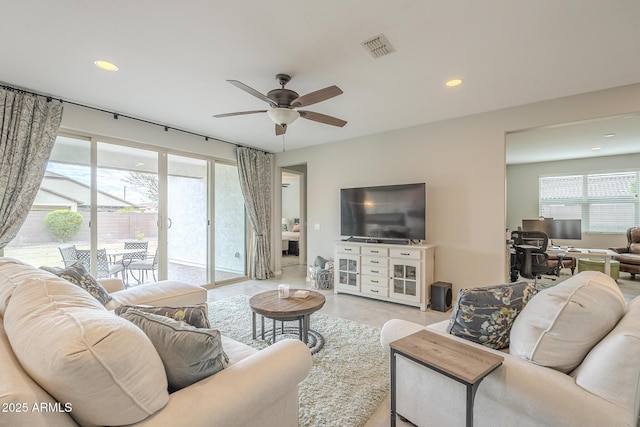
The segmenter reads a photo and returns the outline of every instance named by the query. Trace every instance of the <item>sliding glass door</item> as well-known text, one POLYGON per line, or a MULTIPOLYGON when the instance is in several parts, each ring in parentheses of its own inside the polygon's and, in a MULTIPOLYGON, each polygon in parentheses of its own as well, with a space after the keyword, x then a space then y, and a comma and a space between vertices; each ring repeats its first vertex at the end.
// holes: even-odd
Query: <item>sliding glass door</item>
POLYGON ((106 142, 97 138, 58 135, 42 185, 31 210, 17 237, 4 250, 4 255, 22 260, 36 266, 65 267, 80 259, 97 278, 119 276, 130 286, 166 279, 180 280, 203 285, 246 276, 246 250, 245 211, 236 166, 211 159, 199 158, 115 142, 106 142))
POLYGON ((209 237, 211 233, 209 223, 209 162, 205 160, 171 154, 167 155, 167 215, 166 226, 167 244, 166 248, 167 258, 167 274, 169 279, 180 280, 198 284, 207 284, 211 282, 209 272, 209 237))
POLYGON ((215 162, 215 169, 215 240, 215 281, 217 282, 246 276, 246 229, 244 201, 239 181, 237 166, 223 163, 215 162))
POLYGON ((97 145, 96 192, 97 201, 96 208, 97 240, 96 249, 96 275, 100 277, 117 276, 123 278, 128 285, 153 281, 158 278, 158 263, 145 270, 141 270, 142 262, 147 260, 152 264, 158 242, 158 152, 98 141, 97 145))

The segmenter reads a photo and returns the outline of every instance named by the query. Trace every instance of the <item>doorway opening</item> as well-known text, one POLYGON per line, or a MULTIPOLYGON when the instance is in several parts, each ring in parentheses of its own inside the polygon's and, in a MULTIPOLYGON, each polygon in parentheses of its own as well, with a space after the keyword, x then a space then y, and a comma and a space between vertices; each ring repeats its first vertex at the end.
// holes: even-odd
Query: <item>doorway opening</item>
POLYGON ((282 184, 281 191, 281 212, 282 242, 281 267, 285 268, 303 264, 306 257, 306 182, 305 178, 306 172, 306 165, 295 165, 286 167, 281 169, 281 180, 282 184))

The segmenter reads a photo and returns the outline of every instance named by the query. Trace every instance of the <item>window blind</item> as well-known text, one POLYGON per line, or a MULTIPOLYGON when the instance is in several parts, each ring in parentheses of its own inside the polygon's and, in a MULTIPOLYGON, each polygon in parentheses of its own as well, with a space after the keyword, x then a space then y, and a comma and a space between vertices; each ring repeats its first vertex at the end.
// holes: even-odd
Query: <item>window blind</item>
POLYGON ((545 217, 557 219, 582 219, 582 232, 605 233, 618 233, 625 232, 630 226, 640 226, 638 191, 640 171, 619 172, 555 176, 545 176, 539 178, 539 214, 545 217))

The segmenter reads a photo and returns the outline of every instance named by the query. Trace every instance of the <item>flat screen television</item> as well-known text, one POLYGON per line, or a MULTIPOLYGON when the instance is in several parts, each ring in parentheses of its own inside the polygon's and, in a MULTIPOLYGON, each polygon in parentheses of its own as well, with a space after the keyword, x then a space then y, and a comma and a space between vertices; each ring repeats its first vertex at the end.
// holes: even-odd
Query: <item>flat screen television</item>
POLYGON ((557 239, 578 240, 582 240, 581 229, 581 219, 559 219, 545 218, 543 219, 522 219, 522 227, 523 231, 541 231, 546 233, 550 239, 557 239))
POLYGON ((341 235, 355 239, 368 239, 376 241, 389 241, 426 240, 426 183, 421 183, 340 189, 340 201, 341 235))

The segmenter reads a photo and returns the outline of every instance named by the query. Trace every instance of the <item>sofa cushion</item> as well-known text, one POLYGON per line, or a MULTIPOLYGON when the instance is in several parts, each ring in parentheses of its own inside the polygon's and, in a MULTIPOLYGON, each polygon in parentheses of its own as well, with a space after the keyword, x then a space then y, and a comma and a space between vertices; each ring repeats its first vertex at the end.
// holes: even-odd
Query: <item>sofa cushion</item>
POLYGON ((106 305, 112 298, 101 284, 98 283, 86 270, 81 262, 77 262, 72 265, 54 274, 78 286, 86 291, 95 298, 103 305, 106 305))
POLYGON ((43 389, 25 372, 14 354, 5 332, 3 322, 0 322, 0 426, 53 426, 57 427, 66 426, 77 426, 68 413, 74 408, 67 406, 61 405, 43 389), (54 411, 38 411, 42 406, 54 408, 60 408, 54 411))
POLYGON ((51 273, 33 267, 16 259, 5 257, 0 257, 0 317, 3 317, 14 290, 24 282, 37 277, 45 279, 51 277, 51 273))
POLYGON ((110 294, 113 299, 106 305, 106 308, 112 310, 121 305, 125 304, 159 306, 182 306, 206 303, 207 299, 207 290, 200 286, 185 282, 174 280, 165 280, 154 283, 150 283, 134 286, 124 290, 113 292, 110 294))
POLYGON ((575 368, 596 343, 602 339, 616 324, 623 314, 625 307, 624 298, 616 282, 607 275, 594 271, 584 271, 550 288, 543 290, 531 299, 514 323, 511 333, 510 353, 537 364, 566 372, 575 368))
POLYGON ((598 343, 587 355, 582 363, 572 374, 575 378, 576 384, 594 394, 616 403, 631 411, 637 408, 639 396, 637 394, 640 381, 640 365, 637 360, 640 353, 640 297, 637 297, 629 303, 622 318, 611 332, 598 343))
POLYGON ((183 321, 197 328, 210 328, 206 306, 204 304, 200 305, 195 305, 180 307, 169 307, 165 306, 157 307, 153 306, 131 305, 124 305, 120 306, 114 310, 115 314, 120 315, 130 309, 156 314, 179 321, 183 321))
POLYGON ((501 349, 509 346, 509 336, 513 322, 534 294, 535 290, 534 286, 526 282, 520 282, 493 286, 464 289, 460 290, 447 328, 447 332, 465 339, 496 349, 501 349))
MULTIPOLYGON (((162 362, 149 339, 134 325, 108 311, 94 298, 85 291, 63 279, 43 272, 46 276, 24 281, 15 288, 5 311, 4 322, 6 333, 15 355, 26 372, 45 390, 59 402, 72 405, 71 416, 82 425, 120 425, 138 422, 162 408, 168 402, 167 381, 162 362)), ((38 272, 36 268, 22 267, 26 271, 38 272)))
POLYGON ((150 339, 161 358, 165 368, 169 385, 172 391, 178 390, 216 373, 226 367, 229 360, 222 347, 221 336, 218 330, 196 328, 184 322, 155 314, 129 309, 120 316, 130 321, 141 329, 150 339))

